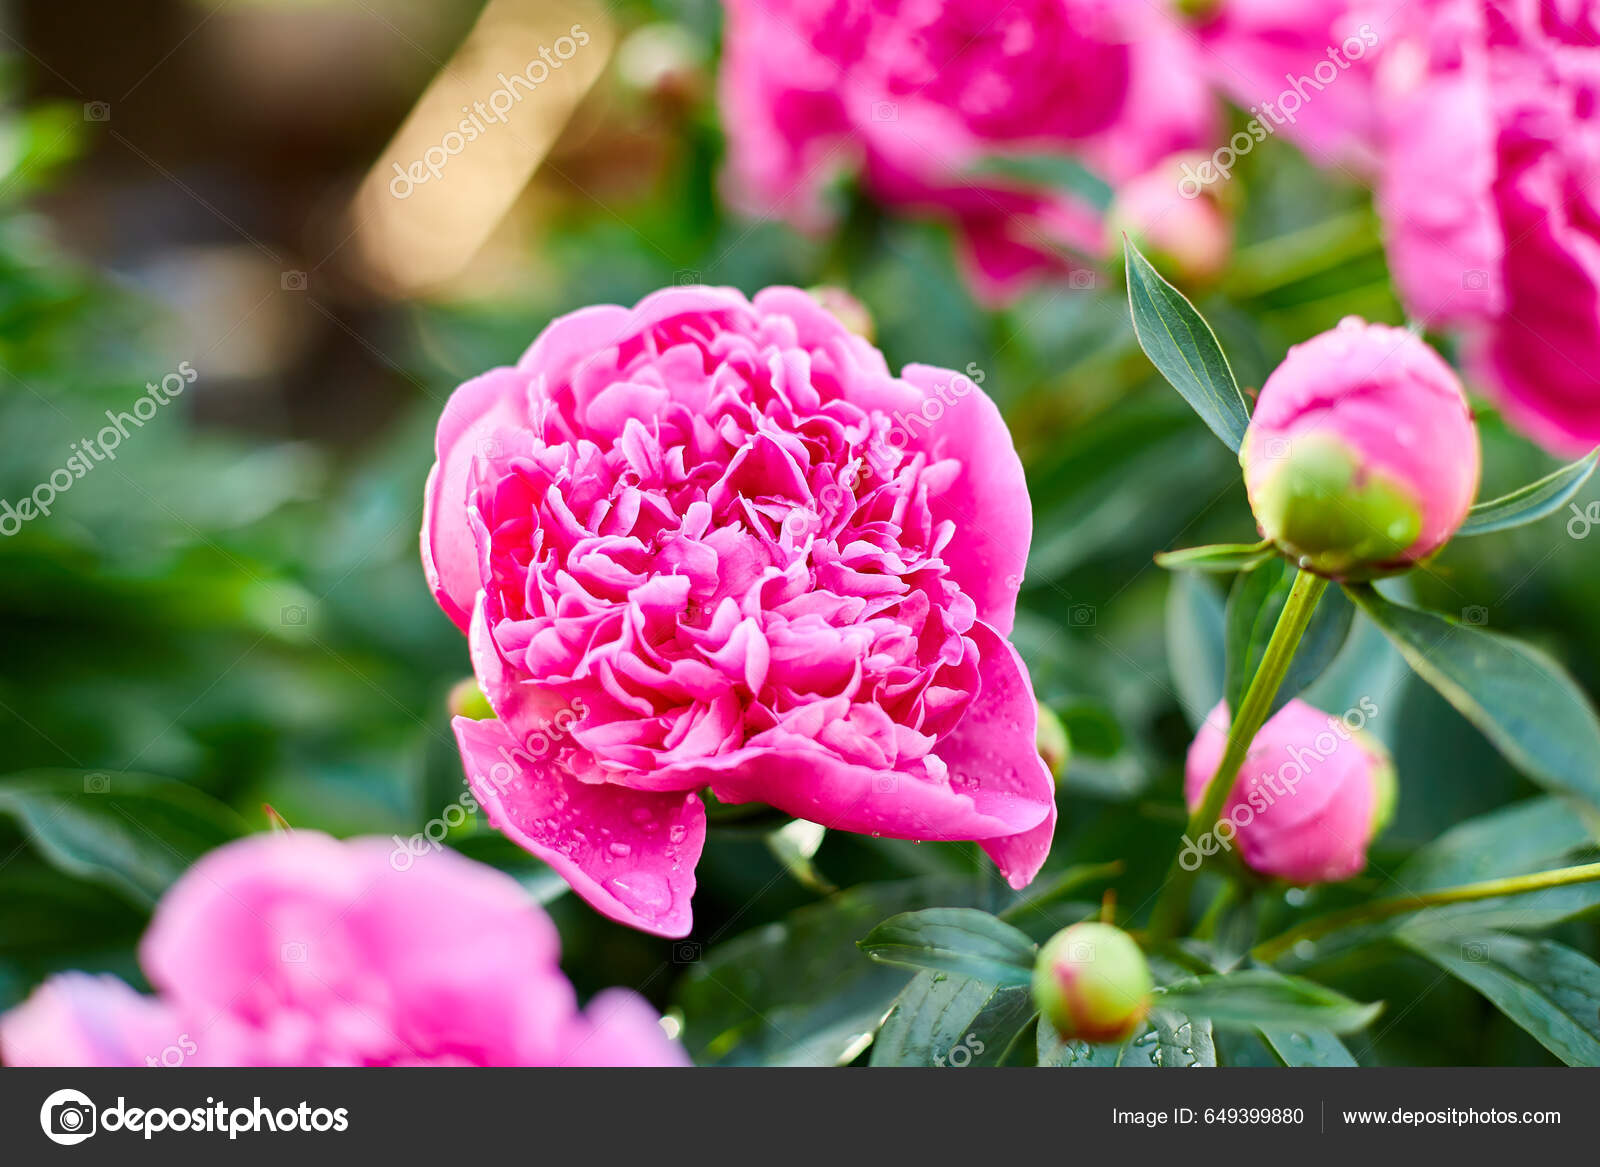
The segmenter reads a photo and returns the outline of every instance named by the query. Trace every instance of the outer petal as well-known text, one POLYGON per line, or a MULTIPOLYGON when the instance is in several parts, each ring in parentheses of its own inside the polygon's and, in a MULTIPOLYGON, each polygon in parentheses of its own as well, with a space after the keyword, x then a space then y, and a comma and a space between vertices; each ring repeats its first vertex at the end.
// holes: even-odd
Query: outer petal
POLYGON ((439 420, 436 436, 436 461, 427 480, 421 542, 422 561, 429 586, 446 615, 465 632, 480 583, 476 545, 467 517, 466 497, 469 471, 482 442, 491 441, 499 430, 528 426, 528 372, 499 367, 461 385, 452 396, 439 420))
POLYGON ((559 872, 588 903, 612 919, 662 936, 686 936, 692 924, 689 902, 695 887, 694 869, 705 840, 705 812, 696 794, 640 792, 612 784, 584 784, 558 767, 531 757, 498 721, 457 718, 452 721, 471 788, 496 827, 559 872))
POLYGON ((935 520, 953 520, 956 532, 944 555, 954 581, 976 602, 978 617, 1003 636, 1010 633, 1031 538, 1032 512, 1022 466, 1010 434, 995 403, 968 377, 931 366, 907 365, 902 374, 905 381, 924 392, 923 408, 908 421, 897 419, 910 433, 910 448, 926 450, 935 457, 960 459, 964 470, 952 487, 930 504, 935 520))
POLYGON ((681 1044, 667 1037, 653 1008, 638 994, 622 989, 608 989, 593 997, 582 1017, 569 1026, 565 1039, 565 1048, 558 1053, 554 1064, 566 1066, 646 1067, 680 1067, 691 1064, 681 1044))
POLYGON ((1015 889, 1030 883, 1049 854, 1056 818, 1054 781, 1038 752, 1036 739, 1038 707, 1025 666, 1013 646, 981 622, 969 634, 979 647, 981 688, 966 713, 936 750, 958 785, 980 781, 987 787, 1008 792, 1018 799, 1045 812, 1037 824, 1020 833, 979 841, 1015 889))
POLYGON ((0 1060, 9 1067, 38 1066, 130 1067, 147 1065, 146 1058, 159 1057, 165 1048, 180 1042, 180 1026, 170 1010, 155 998, 142 996, 116 978, 75 972, 56 975, 35 990, 27 1000, 0 1017, 0 1060))

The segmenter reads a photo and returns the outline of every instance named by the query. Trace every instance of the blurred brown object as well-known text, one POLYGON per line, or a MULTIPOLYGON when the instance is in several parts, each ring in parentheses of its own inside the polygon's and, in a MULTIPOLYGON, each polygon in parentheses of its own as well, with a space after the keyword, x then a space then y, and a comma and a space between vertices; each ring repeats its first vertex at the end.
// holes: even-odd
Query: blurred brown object
POLYGON ((615 31, 605 12, 595 5, 564 0, 491 0, 464 42, 422 96, 368 174, 352 202, 353 242, 366 279, 382 291, 403 297, 439 287, 461 271, 499 225, 607 63, 615 44, 615 31))

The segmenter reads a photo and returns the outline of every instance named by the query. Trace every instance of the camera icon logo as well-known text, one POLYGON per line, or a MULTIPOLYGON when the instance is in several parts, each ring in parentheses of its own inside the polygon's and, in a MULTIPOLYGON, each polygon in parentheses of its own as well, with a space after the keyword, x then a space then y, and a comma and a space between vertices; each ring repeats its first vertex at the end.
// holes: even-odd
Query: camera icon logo
POLYGON ((1479 269, 1472 269, 1464 272, 1462 278, 1463 290, 1476 291, 1486 290, 1489 285, 1489 276, 1487 271, 1479 269))
POLYGON ((871 791, 876 794, 895 794, 898 787, 897 777, 893 774, 877 774, 871 780, 871 791))
POLYGON ((676 286, 683 287, 696 286, 703 283, 703 276, 698 270, 688 269, 679 269, 674 276, 674 282, 676 286))
POLYGON ((306 608, 300 605, 290 605, 283 607, 280 614, 281 622, 284 626, 306 626, 308 614, 306 608))
POLYGON ((307 274, 303 271, 292 270, 281 273, 281 288, 287 292, 303 292, 307 290, 308 282, 307 274))
POLYGON ((1471 605, 1462 609, 1462 623, 1473 626, 1483 626, 1487 624, 1489 619, 1489 613, 1488 608, 1480 605, 1471 605))
POLYGON ((102 101, 93 101, 83 104, 83 117, 86 122, 106 122, 110 120, 111 114, 111 108, 109 103, 102 101))
POLYGON ((69 1088, 52 1092, 45 1100, 40 1111, 41 1128, 48 1139, 60 1145, 77 1145, 97 1133, 97 1107, 85 1094, 69 1088))
POLYGON ((898 106, 895 102, 883 101, 878 101, 871 104, 870 119, 875 122, 889 122, 898 120, 898 106))
POLYGON ((1089 268, 1076 268, 1068 273, 1067 282, 1068 287, 1075 290, 1087 290, 1095 288, 1098 284, 1096 272, 1089 268))
POLYGON ((1265 446, 1265 457, 1270 460, 1283 460, 1288 458, 1292 451, 1291 443, 1289 439, 1281 437, 1274 437, 1267 440, 1265 446))
POLYGON ((1486 963, 1488 959, 1488 946, 1482 942, 1466 942, 1461 947, 1462 960, 1471 963, 1486 963))
POLYGON ((1093 605, 1083 604, 1075 604, 1068 609, 1068 622, 1071 626, 1083 628, 1096 626, 1097 621, 1097 611, 1093 605))
POLYGON ((699 961, 702 953, 702 945, 696 941, 681 940, 674 943, 672 950, 672 962, 678 964, 691 964, 699 961))
POLYGON ((284 963, 305 963, 307 959, 307 945, 302 942, 295 941, 282 944, 280 948, 280 960, 284 963))
POLYGON ((108 794, 111 789, 111 780, 109 774, 97 771, 86 774, 84 778, 84 793, 89 794, 108 794))

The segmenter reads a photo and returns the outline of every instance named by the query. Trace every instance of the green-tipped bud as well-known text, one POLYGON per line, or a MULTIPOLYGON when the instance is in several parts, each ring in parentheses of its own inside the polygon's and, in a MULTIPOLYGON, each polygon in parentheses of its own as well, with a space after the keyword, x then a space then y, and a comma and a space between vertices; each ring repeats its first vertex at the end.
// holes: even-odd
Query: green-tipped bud
POLYGON ((807 290, 809 294, 849 330, 871 343, 875 342, 876 334, 874 319, 865 305, 848 291, 833 285, 818 285, 807 290))
POLYGON ((1039 703, 1036 736, 1038 753, 1049 769, 1053 778, 1059 781, 1065 776, 1071 756, 1070 740, 1065 727, 1058 716, 1046 705, 1039 703))
POLYGON ((493 719, 496 715, 474 678, 466 678, 452 687, 447 699, 447 706, 451 715, 477 720, 493 719))
POLYGON ((1146 957, 1128 934, 1110 924, 1085 922, 1061 930, 1042 947, 1033 975, 1033 996, 1042 1016, 1063 1039, 1080 1039, 1093 1042, 1121 1042, 1131 1037, 1141 1028, 1149 1009, 1153 983, 1146 957))

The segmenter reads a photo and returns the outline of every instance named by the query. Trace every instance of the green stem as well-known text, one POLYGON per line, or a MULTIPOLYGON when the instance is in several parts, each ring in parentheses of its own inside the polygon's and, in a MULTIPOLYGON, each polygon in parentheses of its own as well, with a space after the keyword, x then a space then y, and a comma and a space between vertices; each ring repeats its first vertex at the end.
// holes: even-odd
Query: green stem
POLYGON ((1309 941, 1356 924, 1368 923, 1427 908, 1496 898, 1600 880, 1600 862, 1457 886, 1430 892, 1375 901, 1308 921, 1258 945, 1252 951, 1252 956, 1263 964, 1276 960, 1302 941, 1309 941))
POLYGON ((1231 299, 1246 299, 1266 293, 1338 267, 1351 260, 1382 249, 1375 218, 1369 209, 1362 208, 1241 249, 1234 257, 1223 290, 1231 299))
MULTIPOLYGON (((1328 581, 1322 577, 1301 570, 1296 577, 1257 670, 1233 716, 1222 757, 1196 811, 1189 817, 1185 840, 1198 840, 1214 830, 1231 793, 1250 745, 1267 719, 1275 698, 1328 581)), ((1175 859, 1167 882, 1152 913, 1149 932, 1153 943, 1160 943, 1176 935, 1186 912, 1192 884, 1200 866, 1188 871, 1175 859)))

